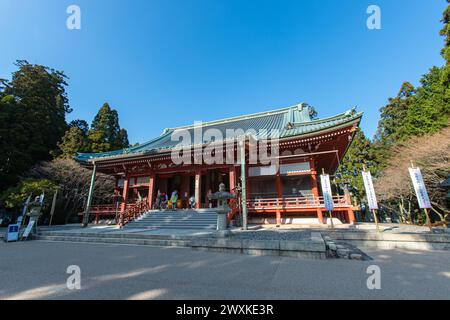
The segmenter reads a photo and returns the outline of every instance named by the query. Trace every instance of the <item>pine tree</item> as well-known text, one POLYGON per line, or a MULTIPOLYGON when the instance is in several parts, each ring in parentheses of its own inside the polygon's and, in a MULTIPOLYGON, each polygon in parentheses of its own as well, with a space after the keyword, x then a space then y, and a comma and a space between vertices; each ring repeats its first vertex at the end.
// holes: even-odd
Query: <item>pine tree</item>
POLYGON ((126 130, 120 128, 118 114, 116 110, 110 108, 109 104, 105 103, 99 110, 92 123, 91 128, 88 133, 88 137, 90 146, 92 152, 105 152, 125 148, 129 146, 127 134, 126 130))
POLYGON ((58 145, 62 153, 57 158, 66 159, 73 159, 77 153, 82 152, 90 152, 89 148, 87 136, 85 132, 77 126, 72 126, 65 134, 62 138, 58 145))
POLYGON ((128 134, 126 130, 124 129, 120 129, 118 136, 118 149, 124 148, 128 148, 130 145, 128 138, 128 134))

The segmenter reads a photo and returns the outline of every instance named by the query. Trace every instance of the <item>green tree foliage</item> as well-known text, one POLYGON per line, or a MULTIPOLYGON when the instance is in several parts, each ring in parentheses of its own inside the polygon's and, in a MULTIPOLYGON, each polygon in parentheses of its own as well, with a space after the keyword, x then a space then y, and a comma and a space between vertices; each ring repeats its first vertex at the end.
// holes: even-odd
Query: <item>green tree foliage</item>
POLYGON ((59 143, 57 144, 60 149, 61 153, 57 158, 68 159, 73 159, 78 152, 89 152, 89 146, 86 132, 81 129, 77 126, 71 126, 66 132, 59 143))
POLYGON ((397 97, 389 99, 389 104, 381 109, 381 116, 374 145, 374 151, 381 175, 376 183, 376 188, 380 195, 380 199, 385 206, 395 207, 399 204, 400 212, 407 212, 403 215, 410 217, 414 210, 419 211, 416 204, 414 193, 411 189, 407 172, 409 161, 414 159, 422 169, 433 204, 433 211, 442 218, 444 214, 448 214, 443 201, 443 191, 439 187, 440 180, 444 179, 448 173, 448 127, 450 122, 450 6, 449 4, 444 12, 442 21, 444 25, 440 33, 445 38, 445 45, 441 52, 446 64, 441 67, 432 67, 427 74, 423 75, 417 88, 413 88, 409 83, 404 83, 397 97))
POLYGON ((374 175, 376 175, 376 163, 373 152, 371 142, 365 137, 364 133, 360 130, 355 135, 351 145, 346 154, 336 174, 335 183, 342 187, 347 186, 350 191, 360 202, 365 196, 364 186, 361 173, 365 167, 374 175))
POLYGON ((89 124, 84 120, 77 119, 70 122, 69 126, 70 128, 75 127, 79 128, 83 133, 84 134, 87 136, 89 128, 89 124))
POLYGON ((46 204, 51 200, 51 196, 55 192, 56 188, 55 184, 49 180, 45 179, 27 179, 20 182, 17 186, 9 188, 2 194, 0 201, 4 207, 12 209, 20 210, 27 198, 31 195, 33 201, 33 198, 40 195, 43 193, 46 195, 45 200, 46 204))
POLYGON ((117 111, 110 108, 109 104, 105 103, 99 110, 92 123, 91 128, 88 133, 88 137, 90 145, 91 152, 103 152, 126 148, 129 146, 127 131, 125 129, 121 129, 119 125, 119 119, 117 111))
POLYGON ((116 110, 112 110, 106 102, 100 109, 94 119, 90 130, 88 123, 83 120, 75 120, 70 123, 68 129, 58 144, 59 150, 58 158, 65 159, 72 159, 78 152, 103 152, 121 149, 129 147, 128 135, 126 130, 120 128, 118 114, 116 110))
POLYGON ((405 141, 413 137, 420 136, 437 132, 448 126, 450 122, 450 51, 449 47, 450 41, 450 4, 444 12, 442 21, 445 25, 441 31, 441 35, 445 37, 445 45, 442 51, 442 55, 446 61, 444 67, 432 67, 427 74, 423 75, 420 81, 420 86, 415 88, 408 82, 403 83, 398 95, 394 98, 390 98, 387 105, 380 109, 381 115, 376 136, 374 145, 376 150, 377 158, 382 170, 387 164, 388 157, 394 156, 391 151, 397 144, 405 141))
POLYGON ((402 134, 398 139, 402 141, 413 136, 421 136, 426 134, 438 132, 449 124, 450 116, 450 106, 446 100, 445 95, 448 88, 443 85, 442 80, 443 68, 433 67, 427 74, 422 77, 421 84, 413 98, 410 106, 407 111, 405 120, 401 125, 401 129, 402 134))
MULTIPOLYGON (((443 84, 447 86, 447 89, 450 84, 450 5, 448 5, 443 15, 442 21, 444 25, 440 33, 445 39, 445 45, 441 52, 443 57, 447 61, 443 71, 442 78, 443 84)), ((447 0, 448 3, 450 3, 450 0, 447 0)), ((447 94, 447 100, 449 97, 447 94)), ((447 93, 448 95, 448 90, 447 93)))
POLYGON ((388 148, 393 145, 399 140, 403 139, 405 134, 404 129, 406 118, 413 98, 416 91, 412 84, 408 82, 404 82, 401 87, 396 97, 388 99, 388 104, 380 109, 380 120, 378 124, 378 128, 375 139, 381 148, 388 148))
POLYGON ((25 61, 17 61, 18 70, 12 74, 11 81, 1 79, 0 94, 0 146, 2 151, 0 155, 0 190, 4 190, 8 186, 17 181, 19 176, 37 162, 50 159, 53 151, 57 149, 57 144, 67 129, 65 118, 66 114, 71 112, 65 90, 67 85, 65 76, 62 72, 40 65, 32 65, 25 61))

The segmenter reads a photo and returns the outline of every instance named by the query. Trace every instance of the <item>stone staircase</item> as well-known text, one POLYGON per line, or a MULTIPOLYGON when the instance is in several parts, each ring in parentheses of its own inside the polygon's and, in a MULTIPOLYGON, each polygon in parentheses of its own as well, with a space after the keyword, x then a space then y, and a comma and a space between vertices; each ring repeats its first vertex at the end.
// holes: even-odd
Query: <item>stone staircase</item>
POLYGON ((204 230, 216 230, 217 224, 217 214, 214 210, 189 210, 167 211, 149 211, 136 220, 127 224, 124 228, 124 230, 137 229, 181 229, 204 230))

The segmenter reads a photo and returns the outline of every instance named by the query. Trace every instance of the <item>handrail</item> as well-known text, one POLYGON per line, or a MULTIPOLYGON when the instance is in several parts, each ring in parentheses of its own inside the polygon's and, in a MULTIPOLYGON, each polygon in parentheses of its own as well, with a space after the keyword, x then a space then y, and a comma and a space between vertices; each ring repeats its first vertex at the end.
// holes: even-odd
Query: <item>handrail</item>
POLYGON ((230 223, 235 217, 239 210, 239 206, 238 204, 239 200, 237 199, 230 199, 229 204, 229 206, 231 210, 228 214, 227 217, 227 225, 231 224, 230 223))
POLYGON ((150 210, 151 209, 149 204, 147 200, 143 200, 139 202, 138 202, 133 205, 127 205, 127 207, 125 211, 120 214, 119 221, 119 225, 121 228, 123 227, 130 222, 138 218, 146 212, 150 210))

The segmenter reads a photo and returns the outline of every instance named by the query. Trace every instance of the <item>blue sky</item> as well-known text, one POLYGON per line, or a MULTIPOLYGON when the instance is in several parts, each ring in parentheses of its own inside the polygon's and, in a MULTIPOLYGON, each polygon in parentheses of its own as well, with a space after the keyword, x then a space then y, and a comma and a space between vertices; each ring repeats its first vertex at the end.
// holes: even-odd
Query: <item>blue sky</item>
POLYGON ((160 134, 164 128, 190 124, 197 120, 204 121, 279 108, 306 102, 316 107, 320 117, 331 116, 355 106, 366 113, 361 127, 370 138, 375 132, 380 108, 386 103, 387 98, 396 94, 402 82, 407 80, 417 85, 421 75, 434 65, 442 65, 443 61, 439 53, 444 43, 439 35, 441 15, 447 3, 443 0, 313 0, 309 1, 223 0, 38 0, 0 0, 0 78, 10 78, 15 59, 25 59, 32 63, 42 64, 64 71, 69 77, 68 94, 73 111, 67 120, 80 118, 91 122, 99 107, 106 101, 119 112, 121 126, 129 131, 130 142, 144 142, 160 134), (382 30, 368 30, 366 26, 366 9, 371 4, 379 5, 382 11, 382 30), (76 3, 81 9, 81 30, 66 29, 67 7, 76 3))

